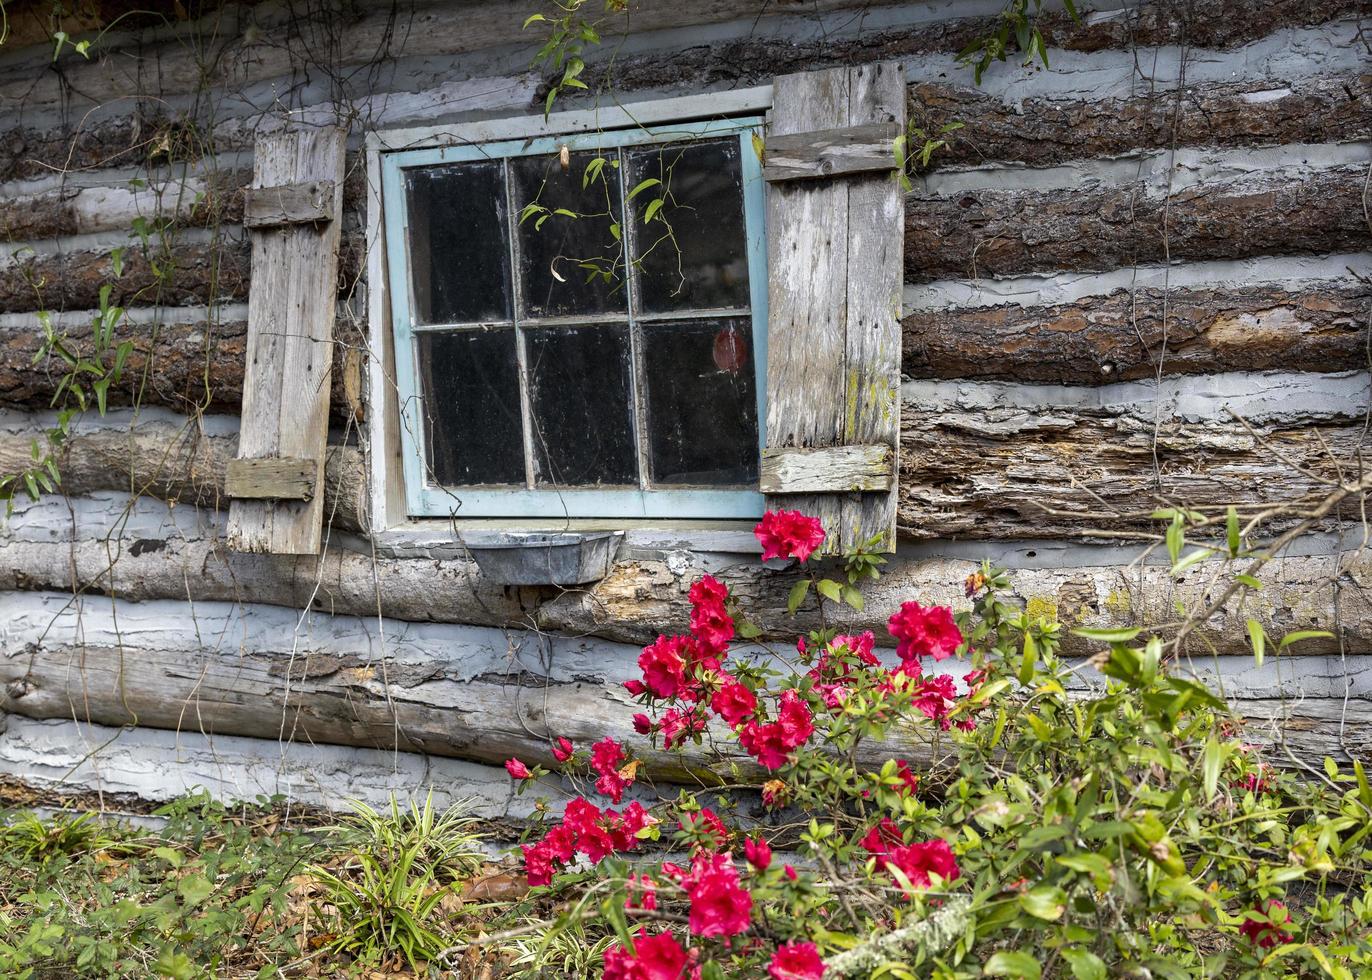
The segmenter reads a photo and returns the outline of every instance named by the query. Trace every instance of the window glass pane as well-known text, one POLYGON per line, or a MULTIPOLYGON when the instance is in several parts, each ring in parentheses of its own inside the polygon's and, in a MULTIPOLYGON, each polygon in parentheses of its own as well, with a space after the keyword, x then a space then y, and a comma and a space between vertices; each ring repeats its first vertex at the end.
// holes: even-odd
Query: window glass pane
POLYGON ((637 465, 632 431, 631 376, 627 325, 531 328, 525 332, 533 416, 533 441, 540 485, 583 486, 600 484, 637 485, 637 465))
POLYGON ((511 320, 507 203, 502 162, 496 160, 406 170, 407 214, 415 322, 423 324, 511 320))
POLYGON ((418 339, 425 413, 425 433, 431 479, 444 486, 526 483, 514 328, 421 333, 418 339))
POLYGON ((647 179, 662 182, 640 191, 631 202, 635 224, 635 260, 639 265, 640 308, 648 313, 687 309, 718 308, 746 308, 749 304, 747 256, 739 140, 731 139, 637 149, 630 152, 627 185, 631 191, 647 179), (654 207, 650 220, 645 221, 650 207, 654 207))
POLYGON ((643 325, 644 361, 652 484, 739 485, 755 482, 758 476, 757 396, 750 320, 744 317, 718 320, 649 322, 643 325))
POLYGON ((625 310, 622 246, 615 236, 621 218, 619 172, 614 165, 618 158, 612 149, 603 155, 592 152, 571 153, 569 167, 564 172, 558 155, 514 158, 511 162, 517 210, 523 316, 535 317, 597 314, 625 310), (598 157, 605 163, 591 166, 598 157))

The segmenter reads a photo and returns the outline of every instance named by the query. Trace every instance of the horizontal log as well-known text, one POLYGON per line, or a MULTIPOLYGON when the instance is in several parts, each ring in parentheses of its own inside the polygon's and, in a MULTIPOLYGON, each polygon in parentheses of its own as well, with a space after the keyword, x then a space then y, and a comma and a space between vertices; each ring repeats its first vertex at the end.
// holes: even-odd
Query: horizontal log
POLYGON ((1144 183, 1098 189, 1026 190, 974 190, 949 198, 917 192, 906 197, 906 281, 1063 271, 1103 271, 1137 264, 1192 259, 1238 259, 1267 254, 1316 253, 1359 250, 1372 246, 1372 230, 1364 219, 1362 201, 1366 167, 1349 167, 1298 174, 1274 174, 1260 182, 1249 178, 1197 184, 1165 197, 1152 195, 1144 183))
MULTIPOLYGON (((592 57, 581 77, 593 89, 605 88, 620 92, 729 82, 755 85, 779 74, 903 57, 957 54, 967 46, 996 31, 1000 25, 994 17, 964 16, 926 20, 906 26, 869 29, 857 34, 824 35, 813 40, 788 38, 784 44, 757 31, 750 36, 639 54, 615 53, 613 59, 592 57)), ((1145 3, 1116 17, 1090 16, 1075 22, 1062 11, 1047 12, 1036 20, 1054 63, 1059 63, 1064 52, 1084 53, 1179 45, 1192 49, 1228 50, 1266 38, 1277 31, 1290 28, 1311 28, 1357 14, 1360 0, 1346 0, 1318 7, 1296 0, 1266 5, 1260 15, 1244 0, 1204 0, 1189 7, 1165 0, 1145 3)), ((1140 65, 1148 56, 1139 50, 1140 65)), ((1010 60, 1015 58, 1012 38, 1010 60)))
MULTIPOLYGON (((171 422, 154 416, 131 426, 79 424, 55 455, 64 494, 80 495, 106 491, 124 491, 197 507, 228 508, 225 481, 227 463, 237 456, 237 432, 205 429, 189 418, 171 422)), ((366 483, 359 452, 355 447, 333 446, 326 460, 324 513, 334 526, 344 530, 358 530, 365 525, 366 483)), ((44 430, 40 425, 0 427, 0 473, 19 473, 32 464, 31 447, 35 440, 44 445, 44 430)))
MULTIPOLYGON (((512 757, 553 767, 551 746, 561 736, 582 747, 609 735, 625 743, 643 763, 642 774, 669 782, 739 764, 743 776, 760 774, 744 758, 715 751, 728 743, 687 747, 681 755, 657 751, 631 728, 634 705, 621 683, 636 674, 637 646, 465 626, 438 626, 325 614, 300 617, 292 610, 256 604, 208 602, 194 607, 171 601, 136 603, 93 597, 74 605, 66 594, 12 593, 0 596, 6 624, 5 644, 0 650, 0 710, 15 716, 296 742, 387 749, 497 764, 512 757)), ((1338 729, 1333 708, 1352 679, 1345 735, 1361 748, 1372 734, 1372 702, 1356 678, 1367 657, 1348 662, 1313 655, 1296 666, 1254 668, 1250 657, 1208 662, 1242 713, 1300 739, 1299 750, 1331 749, 1338 729), (1278 707, 1282 695, 1304 708, 1278 707)), ((890 752, 925 763, 935 750, 917 736, 904 735, 897 744, 869 746, 860 762, 877 764, 890 752)), ((953 660, 934 669, 958 674, 965 666, 953 660)))
MULTIPOLYGON (((608 735, 626 743, 644 763, 643 774, 671 780, 725 770, 707 747, 689 747, 682 755, 656 750, 632 728, 633 701, 619 683, 633 672, 640 648, 601 641, 548 639, 532 634, 477 627, 416 628, 404 622, 319 614, 297 627, 298 614, 288 609, 238 603, 197 604, 193 617, 188 606, 172 602, 132 603, 93 599, 70 609, 69 597, 22 595, 0 598, 10 628, 0 661, 0 711, 36 718, 73 718, 78 721, 416 752, 498 765, 510 757, 553 767, 552 745, 561 736, 584 748, 608 735), (205 637, 232 636, 233 643, 204 642, 205 637), (556 664, 550 676, 539 664, 556 664)), ((761 773, 744 758, 735 760, 746 772, 761 773)))
MULTIPOLYGON (((1357 472, 1359 459, 1372 449, 1372 437, 1362 424, 1258 426, 1251 432, 1236 420, 1196 422, 1150 418, 1148 405, 1029 411, 1013 407, 928 411, 910 398, 903 403, 898 513, 898 530, 902 537, 924 539, 1013 535, 1032 538, 1089 535, 1091 531, 1157 530, 1148 513, 1160 507, 1179 506, 1222 512, 1231 503, 1251 512, 1262 506, 1321 498, 1329 489, 1308 473, 1333 478, 1340 470, 1357 472)), ((1358 502, 1350 501, 1341 518, 1358 520, 1358 502)))
MULTIPOLYGON (((249 287, 250 245, 238 228, 223 228, 208 238, 198 236, 184 241, 175 241, 165 255, 131 246, 122 253, 122 274, 115 275, 113 258, 109 249, 23 254, 0 269, 0 313, 95 308, 100 304, 100 290, 107 285, 111 287, 109 303, 126 307, 208 306, 218 303, 247 301, 249 287)), ((339 254, 338 289, 343 298, 350 294, 365 260, 365 240, 359 231, 344 235, 339 254)))
POLYGON ((1365 108, 1372 96, 1372 73, 1354 75, 1192 85, 1180 91, 1165 86, 1124 97, 1073 99, 1032 96, 1011 102, 974 88, 941 82, 920 82, 910 86, 909 119, 928 133, 937 133, 950 123, 961 123, 961 128, 946 135, 948 145, 933 154, 931 170, 1008 160, 1042 168, 1094 157, 1120 156, 1136 150, 1175 147, 1222 147, 1341 142, 1372 137, 1372 116, 1365 108))
MULTIPOLYGON (((1354 469, 1369 443, 1361 422, 1367 386, 1359 376, 1241 375, 1212 376, 1202 385, 1181 378, 1163 387, 1126 383, 1100 388, 1056 388, 1027 385, 958 384, 951 394, 934 383, 907 383, 903 392, 898 524, 903 540, 1049 538, 1103 531, 1156 530, 1147 513, 1160 506, 1223 507, 1232 503, 1246 509, 1320 493, 1322 485, 1309 474, 1332 474, 1338 464, 1354 469)), ((224 507, 224 466, 237 452, 232 420, 210 432, 186 420, 168 421, 153 417, 131 428, 124 420, 80 424, 57 460, 66 494, 126 490, 211 507, 224 507)), ((325 510, 335 527, 350 530, 365 526, 366 478, 358 449, 335 445, 327 461, 325 510)), ((17 472, 29 464, 31 442, 44 436, 37 423, 0 429, 0 472, 17 472)))
MULTIPOLYGON (((730 587, 766 639, 793 641, 797 632, 819 626, 813 599, 794 620, 786 611, 796 572, 762 568, 755 558, 741 557, 731 565, 701 555, 621 561, 603 580, 585 589, 513 588, 486 579, 467 558, 388 558, 331 548, 319 558, 238 554, 224 548, 222 513, 162 514, 151 501, 45 498, 38 504, 23 503, 0 536, 0 589, 98 592, 129 600, 247 601, 356 616, 382 615, 412 622, 445 622, 532 629, 572 636, 594 635, 630 643, 648 643, 660 632, 683 632, 689 620, 688 587, 707 569, 730 587)), ((1331 552, 1278 558, 1261 572, 1266 587, 1240 611, 1213 616, 1193 633, 1197 651, 1242 654, 1248 650, 1247 617, 1257 618, 1276 637, 1298 627, 1336 631, 1349 651, 1372 650, 1372 554, 1331 552), (1334 616, 1336 584, 1339 614, 1334 616)), ((1091 549, 1057 567, 1019 567, 1013 571, 1014 594, 1036 615, 1049 615, 1066 625, 1101 627, 1174 621, 1177 601, 1189 606, 1207 595, 1209 567, 1196 565, 1175 582, 1165 567, 1151 563, 1128 568, 1129 553, 1091 549)), ((963 579, 980 568, 979 560, 898 556, 886 567, 880 584, 866 591, 865 609, 831 614, 830 624, 885 633, 885 623, 901 602, 912 598, 964 608, 963 579)), ((1336 652, 1339 640, 1311 640, 1300 653, 1336 652)), ((1069 635, 1063 638, 1066 653, 1089 653, 1092 645, 1069 635)))
POLYGON ((394 793, 403 808, 409 800, 422 805, 429 793, 438 808, 458 803, 469 805, 474 816, 518 822, 535 818, 534 794, 513 796, 505 768, 408 753, 222 735, 210 736, 194 730, 122 729, 76 722, 68 719, 33 720, 15 714, 0 737, 0 804, 32 807, 35 800, 52 805, 142 813, 155 806, 205 791, 218 801, 256 803, 263 797, 283 797, 292 804, 348 812, 354 799, 383 810, 394 793))
MULTIPOLYGON (((108 388, 109 406, 159 406, 190 414, 197 412, 237 414, 241 408, 247 337, 246 310, 241 306, 216 311, 168 309, 157 311, 156 319, 126 318, 116 328, 116 340, 133 342, 120 382, 108 388)), ((34 362, 44 340, 35 319, 12 316, 0 328, 0 408, 39 409, 49 408, 65 373, 65 366, 54 357, 34 362)), ((358 322, 350 317, 340 317, 335 324, 336 347, 333 368, 330 374, 332 418, 341 427, 352 415, 352 400, 348 396, 346 349, 365 349, 358 322)), ((72 312, 53 319, 55 327, 76 354, 91 357, 94 310, 87 316, 72 312)))
POLYGON ((1090 384, 1167 375, 1270 369, 1317 371, 1357 370, 1366 367, 1371 289, 1352 280, 1346 284, 1327 283, 1290 290, 1275 286, 1178 289, 1142 288, 1048 306, 1008 305, 914 311, 903 317, 903 373, 914 378, 1001 378, 1022 381, 1090 384))

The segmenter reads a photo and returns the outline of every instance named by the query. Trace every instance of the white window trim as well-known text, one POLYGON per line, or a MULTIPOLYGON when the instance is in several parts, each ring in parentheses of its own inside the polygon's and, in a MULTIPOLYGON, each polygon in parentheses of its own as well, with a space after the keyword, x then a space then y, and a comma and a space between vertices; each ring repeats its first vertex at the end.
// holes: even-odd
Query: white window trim
POLYGON ((367 459, 368 528, 374 544, 399 547, 451 538, 466 529, 592 530, 621 529, 631 532, 627 544, 657 549, 668 540, 681 541, 680 532, 707 532, 708 551, 756 551, 749 521, 646 519, 598 519, 410 518, 405 493, 395 368, 381 173, 382 151, 551 136, 640 125, 661 124, 769 111, 772 101, 771 85, 732 91, 675 97, 558 113, 374 131, 365 140, 367 187, 367 291, 368 344, 367 459))

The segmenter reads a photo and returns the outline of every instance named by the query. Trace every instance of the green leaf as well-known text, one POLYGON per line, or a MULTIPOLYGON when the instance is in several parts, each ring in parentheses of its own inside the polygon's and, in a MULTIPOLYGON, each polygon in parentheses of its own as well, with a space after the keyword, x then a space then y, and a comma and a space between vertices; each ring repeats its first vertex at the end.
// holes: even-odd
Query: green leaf
POLYGON ((842 592, 843 601, 853 609, 860 612, 864 609, 865 601, 860 591, 856 588, 852 586, 844 586, 842 592))
POLYGON ((645 224, 651 222, 661 209, 664 203, 664 198, 656 198, 649 203, 644 212, 643 220, 645 224))
POLYGON ((1083 628, 1070 631, 1075 635, 1089 639, 1107 643, 1123 643, 1134 639, 1141 632, 1140 628, 1121 628, 1117 629, 1103 628, 1097 629, 1083 628))
POLYGON ((793 616, 806 597, 811 584, 810 579, 802 579, 793 586, 789 594, 787 604, 788 613, 793 616))
POLYGON ((1025 632, 1023 643, 1023 652, 1018 677, 1021 684, 1028 684, 1032 681, 1037 660, 1037 649, 1036 644, 1031 633, 1025 632))
POLYGON ((1075 980, 1106 980, 1108 975, 1106 965, 1100 957, 1087 950, 1074 947, 1070 947, 1062 949, 1061 954, 1068 964, 1075 980))
POLYGON ((189 875, 181 879, 177 889, 187 905, 197 905, 210 895, 214 891, 214 886, 208 878, 202 875, 189 875))
POLYGON ((542 13, 533 13, 524 22, 522 26, 523 28, 527 28, 533 23, 546 21, 547 19, 542 13))
POLYGON ((841 602, 842 592, 842 587, 839 582, 829 579, 822 579, 817 582, 816 587, 820 594, 834 602, 841 602))
POLYGON ((1288 646, 1306 639, 1323 638, 1333 638, 1334 634, 1328 631, 1316 630, 1303 630, 1301 631, 1294 631, 1285 635, 1279 643, 1278 650, 1284 650, 1288 646))
POLYGON ((1214 554, 1214 550, 1207 548, 1197 548, 1175 563, 1170 571, 1173 576, 1177 576, 1214 554))
POLYGON ((657 178, 649 178, 642 181, 633 188, 626 197, 626 200, 632 200, 640 193, 645 190, 654 186, 660 185, 661 181, 657 178))
POLYGON ((1221 746, 1216 737, 1212 736, 1205 743, 1202 763, 1203 785, 1207 800, 1213 800, 1216 794, 1219 776, 1223 758, 1221 746))
POLYGON ((1029 954, 1019 951, 998 951, 986 962, 982 969, 983 975, 1019 978, 1026 980, 1039 980, 1042 975, 1041 967, 1036 959, 1029 954))
POLYGON ((1040 885, 1018 896, 1018 902, 1022 909, 1034 917, 1048 921, 1055 921, 1064 914, 1067 898, 1066 892, 1059 886, 1040 885))
POLYGON ((736 630, 738 636, 743 639, 753 639, 761 635, 762 631, 760 627, 748 620, 742 620, 737 623, 736 630))
POLYGON ((1265 646, 1265 635, 1262 625, 1258 620, 1251 618, 1247 620, 1247 627, 1254 654, 1255 666, 1261 666, 1264 660, 1265 646))
POLYGON ((1256 591, 1263 589, 1263 584, 1257 579, 1252 576, 1245 574, 1239 574, 1235 576, 1235 580, 1241 584, 1256 591))
POLYGON ((1165 540, 1170 561, 1174 567, 1179 559, 1180 553, 1185 541, 1184 515, 1180 513, 1175 513, 1165 535, 1165 540))
POLYGON ((1238 557, 1241 542, 1239 518, 1236 508, 1232 505, 1228 507, 1226 520, 1227 526, 1227 544, 1230 557, 1238 557))
POLYGON ((1355 759, 1353 763, 1354 772, 1358 787, 1358 794, 1360 799, 1365 807, 1372 808, 1372 787, 1369 787, 1369 783, 1361 762, 1355 759))

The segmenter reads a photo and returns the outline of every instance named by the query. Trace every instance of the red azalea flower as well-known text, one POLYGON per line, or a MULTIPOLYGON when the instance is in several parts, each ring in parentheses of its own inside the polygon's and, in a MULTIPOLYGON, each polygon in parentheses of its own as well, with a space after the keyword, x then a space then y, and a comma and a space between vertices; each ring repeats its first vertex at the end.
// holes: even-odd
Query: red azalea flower
POLYGON ((679 744, 695 733, 703 731, 706 725, 706 718, 694 711, 683 711, 673 708, 664 713, 659 726, 664 736, 664 747, 670 749, 679 744))
POLYGON ((768 511, 753 531, 762 546, 762 561, 773 558, 794 557, 803 562, 824 543, 825 530, 817 518, 808 517, 797 511, 768 511))
POLYGON ((875 640, 874 634, 870 631, 865 631, 858 635, 837 635, 830 644, 830 650, 846 649, 848 653, 856 657, 862 665, 871 667, 880 666, 880 661, 874 652, 875 640))
POLYGON ((504 765, 510 776, 517 780, 524 780, 532 778, 532 773, 522 761, 513 758, 506 761, 504 765))
POLYGON ((643 694, 647 689, 646 685, 640 680, 636 679, 633 679, 623 682, 623 687, 632 695, 637 697, 643 694))
POLYGON ((964 640, 949 608, 941 606, 925 607, 916 602, 904 602, 899 610, 889 618, 888 627, 891 635, 899 641, 897 651, 902 660, 918 662, 921 656, 929 654, 937 661, 952 656, 964 640))
POLYGON ((649 716, 643 713, 635 713, 632 717, 632 724, 635 732, 641 735, 648 735, 654 730, 654 726, 649 716))
POLYGON ((566 762, 574 753, 573 743, 568 739, 564 737, 559 737, 552 750, 553 757, 560 762, 566 762))
POLYGON ((686 832, 703 833, 713 842, 702 845, 711 850, 716 850, 724 845, 728 838, 729 833, 722 820, 709 808, 703 808, 698 812, 693 814, 689 813, 683 815, 683 819, 678 824, 680 829, 686 832))
POLYGON ((902 781, 902 786, 897 789, 903 795, 911 795, 917 792, 919 784, 919 776, 911 771, 905 760, 897 760, 897 775, 902 781))
POLYGON ((608 947, 603 955, 603 975, 606 980, 679 980, 684 975, 689 957, 686 951, 679 945, 669 931, 648 936, 643 929, 639 929, 635 937, 632 952, 617 944, 608 947))
POLYGON ((937 722, 944 731, 950 727, 948 716, 956 699, 956 689, 952 676, 944 674, 924 679, 913 691, 913 706, 931 719, 937 722))
POLYGON ((930 874, 936 874, 946 882, 960 878, 960 870, 950 847, 943 839, 937 838, 923 843, 892 847, 887 857, 888 862, 901 870, 912 885, 920 889, 929 887, 931 883, 930 874))
POLYGON ((627 880, 627 887, 628 895, 625 902, 625 909, 642 909, 648 911, 653 911, 657 909, 656 891, 657 886, 653 879, 646 874, 641 875, 631 874, 627 880))
POLYGON ((750 893, 740 885, 738 873, 731 856, 727 854, 702 852, 693 859, 691 873, 682 881, 691 903, 688 921, 691 933, 704 937, 738 935, 749 928, 753 901, 750 893))
POLYGON ((791 748, 799 747, 809 739, 814 730, 812 713, 809 707, 796 691, 789 689, 781 694, 777 723, 786 741, 791 748))
POLYGON ((769 771, 776 771, 789 761, 790 748, 776 723, 761 723, 753 720, 739 730, 738 737, 740 745, 757 760, 760 765, 769 771))
POLYGON ((770 865, 772 858, 772 852, 768 843, 763 838, 745 839, 744 850, 746 861, 758 871, 765 871, 770 865))
POLYGON ((543 842, 532 844, 526 844, 520 845, 524 855, 527 882, 531 887, 546 885, 551 882, 555 869, 553 862, 553 856, 543 842))
POLYGON ((786 864, 783 867, 783 871, 788 880, 793 882, 797 880, 798 876, 793 866, 786 864))
POLYGON ((684 673, 685 661, 683 654, 690 643, 690 637, 672 636, 659 636, 657 641, 644 649, 637 662, 643 671, 645 688, 658 698, 674 698, 680 693, 685 683, 684 673))
POLYGON ((741 683, 730 677, 713 696, 711 703, 713 710, 731 726, 736 726, 752 717, 756 710, 757 702, 755 694, 741 683))
POLYGON ((1260 948, 1271 948, 1277 945, 1291 942, 1294 936, 1279 926, 1292 921, 1286 906, 1280 900, 1270 899, 1264 909, 1256 908, 1245 914, 1248 916, 1240 926, 1239 932, 1260 948))
POLYGON ((775 808, 785 803, 789 793, 786 785, 782 780, 774 779, 764 783, 761 790, 761 798, 764 806, 770 809, 775 808))
POLYGON ((775 952, 768 967, 768 974, 775 980, 821 980, 827 970, 813 942, 791 942, 779 946, 775 952))
POLYGON ((716 655, 723 653, 735 632, 734 622, 727 612, 725 604, 728 596, 727 588, 711 576, 706 575, 691 586, 689 597, 692 607, 690 629, 705 652, 716 655))

